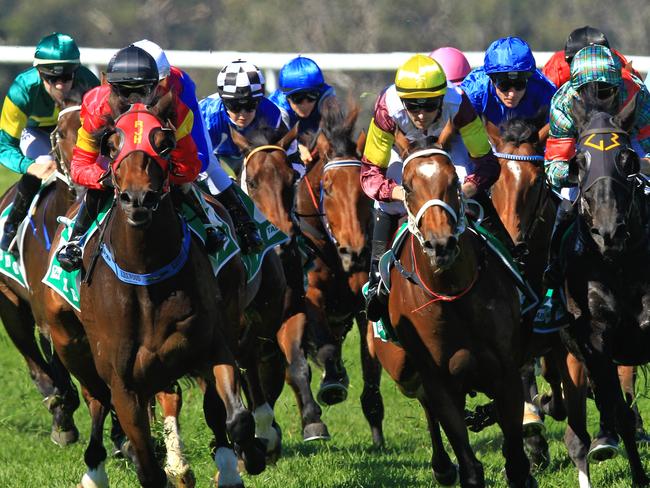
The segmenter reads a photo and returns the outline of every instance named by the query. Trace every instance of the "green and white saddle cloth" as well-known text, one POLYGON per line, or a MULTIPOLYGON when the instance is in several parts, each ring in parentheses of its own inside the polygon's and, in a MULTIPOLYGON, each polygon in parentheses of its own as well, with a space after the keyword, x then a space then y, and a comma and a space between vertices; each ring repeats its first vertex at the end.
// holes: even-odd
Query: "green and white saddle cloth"
MULTIPOLYGON (((262 252, 252 255, 240 255, 247 272, 248 281, 254 279, 260 269, 265 254, 277 245, 287 242, 289 238, 282 232, 270 223, 256 207, 250 198, 237 188, 244 203, 257 224, 264 243, 262 252)), ((60 266, 55 252, 42 282, 60 295, 74 308, 79 311, 79 291, 81 279, 81 270, 67 272, 60 266)), ((215 253, 208 256, 215 276, 230 259, 240 252, 240 248, 229 227, 204 200, 200 191, 192 187, 199 199, 213 226, 219 228, 227 237, 225 244, 215 253)), ((183 204, 182 213, 190 229, 201 241, 205 243, 206 231, 199 219, 195 218, 194 211, 187 206, 183 204)), ((112 198, 106 204, 91 226, 82 244, 81 248, 97 230, 99 225, 105 220, 112 205, 112 198)), ((66 225, 62 232, 59 244, 59 249, 67 243, 72 230, 73 220, 59 218, 66 225)))

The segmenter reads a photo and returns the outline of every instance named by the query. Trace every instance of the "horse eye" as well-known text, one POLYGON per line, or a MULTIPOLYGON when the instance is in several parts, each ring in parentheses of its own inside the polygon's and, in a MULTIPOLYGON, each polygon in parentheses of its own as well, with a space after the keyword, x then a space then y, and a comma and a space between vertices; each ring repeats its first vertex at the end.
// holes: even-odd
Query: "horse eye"
POLYGON ((412 191, 410 187, 404 183, 402 183, 402 186, 405 193, 410 193, 412 191))
POLYGON ((251 179, 246 179, 246 184, 249 189, 253 190, 257 188, 258 186, 257 182, 255 180, 251 179))

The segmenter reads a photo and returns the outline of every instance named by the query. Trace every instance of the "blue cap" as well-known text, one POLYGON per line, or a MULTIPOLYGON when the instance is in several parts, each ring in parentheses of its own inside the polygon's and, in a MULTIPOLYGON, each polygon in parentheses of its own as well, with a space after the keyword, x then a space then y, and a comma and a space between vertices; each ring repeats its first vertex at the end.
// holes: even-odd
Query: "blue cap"
POLYGON ((523 39, 516 37, 505 37, 495 41, 490 45, 486 51, 484 59, 484 70, 486 74, 509 72, 534 72, 536 68, 536 63, 532 52, 529 46, 523 39))
POLYGON ((283 66, 279 73, 279 82, 280 88, 285 95, 289 95, 301 91, 320 89, 324 84, 324 79, 321 71, 317 64, 312 59, 300 56, 298 56, 283 66))

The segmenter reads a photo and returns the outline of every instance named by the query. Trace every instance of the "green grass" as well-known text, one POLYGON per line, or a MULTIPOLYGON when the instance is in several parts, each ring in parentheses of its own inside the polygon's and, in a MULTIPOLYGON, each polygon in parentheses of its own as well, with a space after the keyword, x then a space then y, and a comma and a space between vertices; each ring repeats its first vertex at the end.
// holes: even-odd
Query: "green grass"
MULTIPOLYGON (((245 476, 246 485, 252 487, 434 487, 429 466, 431 449, 424 416, 417 402, 404 398, 385 374, 382 380, 382 392, 386 409, 385 426, 386 447, 383 451, 372 450, 370 435, 358 401, 362 387, 358 354, 359 337, 354 329, 348 337, 344 349, 344 357, 351 378, 349 399, 345 403, 324 409, 324 417, 333 439, 326 443, 304 443, 294 398, 286 387, 276 407, 276 416, 283 430, 283 456, 277 464, 256 477, 245 476)), ((49 439, 51 418, 42 404, 39 394, 30 381, 25 364, 4 331, 0 328, 0 468, 0 488, 37 486, 51 488, 76 486, 85 471, 83 453, 89 434, 89 419, 84 405, 76 412, 75 419, 81 433, 80 443, 64 448, 56 447, 49 439)), ((184 386, 184 407, 181 420, 187 456, 196 474, 198 487, 210 486, 216 471, 209 453, 210 434, 203 420, 200 391, 196 387, 184 386)), ((550 468, 536 476, 541 487, 560 487, 577 486, 577 473, 567 455, 562 438, 566 424, 547 419, 547 426, 552 458, 550 468)), ((500 452, 501 436, 497 427, 493 426, 480 434, 470 434, 471 442, 480 460, 484 463, 486 478, 489 486, 505 486, 503 471, 504 462, 500 452)), ((624 455, 614 460, 591 468, 593 485, 620 488, 630 486, 629 469, 624 455)), ((138 486, 134 468, 123 460, 110 458, 106 466, 112 487, 138 486)), ((589 402, 590 431, 595 432, 597 420, 594 404, 589 402)), ((16 176, 0 170, 0 188, 5 188, 16 176)), ((640 399, 641 412, 649 410, 650 402, 640 399)), ((647 458, 648 448, 642 448, 642 457, 647 458)), ((317 387, 317 373, 312 386, 317 387)), ((160 433, 159 423, 153 430, 160 433)), ((105 445, 109 448, 108 431, 105 445)), ((479 397, 471 402, 485 400, 479 397)))

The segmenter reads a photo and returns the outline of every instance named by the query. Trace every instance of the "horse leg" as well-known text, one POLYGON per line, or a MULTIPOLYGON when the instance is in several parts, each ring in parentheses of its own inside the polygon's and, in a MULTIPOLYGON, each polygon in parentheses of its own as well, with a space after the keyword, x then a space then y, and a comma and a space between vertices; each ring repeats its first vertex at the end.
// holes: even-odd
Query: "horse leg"
POLYGON ((521 379, 516 370, 506 371, 503 379, 497 383, 495 391, 495 403, 498 423, 503 433, 503 444, 502 451, 505 458, 505 469, 510 487, 522 487, 533 486, 530 471, 530 464, 523 448, 523 431, 522 427, 523 411, 521 407, 523 403, 523 392, 521 388, 521 379))
POLYGON ((151 435, 148 411, 149 400, 139 397, 127 388, 121 380, 117 379, 111 383, 112 402, 121 425, 129 439, 131 448, 134 454, 136 471, 141 485, 148 488, 165 487, 167 483, 167 477, 164 470, 160 467, 156 459, 154 445, 151 435))
POLYGON ((567 413, 564 405, 563 398, 562 385, 558 365, 564 363, 564 351, 560 355, 554 348, 550 353, 542 358, 542 374, 544 378, 551 387, 551 396, 543 395, 539 400, 539 404, 543 412, 549 415, 559 421, 566 419, 567 413))
POLYGON ((521 368, 521 379, 523 387, 524 401, 524 415, 523 424, 524 444, 526 451, 533 466, 539 470, 543 470, 548 466, 550 459, 549 447, 544 435, 544 424, 539 412, 539 408, 534 401, 539 395, 535 375, 534 358, 521 368))
POLYGON ((432 444, 432 453, 431 464, 433 475, 437 482, 443 486, 452 486, 456 484, 458 480, 458 466, 454 465, 444 447, 440 430, 440 425, 434 416, 432 408, 422 389, 419 389, 418 396, 418 400, 424 409, 432 444))
POLYGON ((304 441, 319 440, 328 440, 330 436, 326 426, 321 419, 322 411, 314 399, 310 387, 311 371, 302 348, 302 343, 305 327, 306 317, 304 313, 297 313, 284 322, 277 334, 278 343, 285 356, 288 364, 286 372, 287 381, 294 391, 301 414, 303 431, 303 437, 304 441))
POLYGON ((650 443, 650 437, 646 432, 643 425, 643 421, 636 401, 635 384, 637 377, 637 372, 636 367, 624 366, 618 366, 619 379, 625 396, 626 402, 633 412, 635 417, 635 435, 638 443, 650 443))
POLYGON ((384 407, 380 390, 381 370, 381 366, 376 357, 371 356, 369 348, 369 341, 373 341, 372 330, 364 314, 358 314, 356 320, 360 337, 360 352, 363 382, 363 390, 360 399, 363 412, 371 430, 373 445, 377 447, 382 447, 384 443, 383 427, 384 407))
MULTIPOLYGON (((7 333, 27 364, 31 379, 43 397, 43 403, 52 415, 52 426, 50 439, 58 445, 63 447, 77 441, 79 433, 74 423, 73 414, 79 405, 79 399, 77 391, 67 371, 61 364, 56 353, 44 358, 35 339, 34 330, 35 322, 28 305, 17 297, 4 283, 0 283, 0 314, 7 333)), ((52 347, 50 342, 40 333, 42 349, 47 356, 52 347)))
POLYGON ((164 470, 170 480, 179 488, 191 488, 195 486, 195 477, 183 453, 184 445, 180 435, 179 417, 182 405, 182 392, 179 383, 175 382, 164 390, 156 394, 156 398, 161 408, 164 421, 164 427, 163 432, 166 449, 166 462, 164 470))
POLYGON ((87 467, 87 471, 83 476, 80 485, 83 488, 108 488, 109 482, 107 474, 105 470, 105 463, 107 455, 106 451, 103 445, 103 439, 104 421, 109 411, 110 407, 91 395, 87 388, 82 388, 82 394, 87 405, 91 418, 91 430, 89 442, 84 454, 84 460, 87 467))

